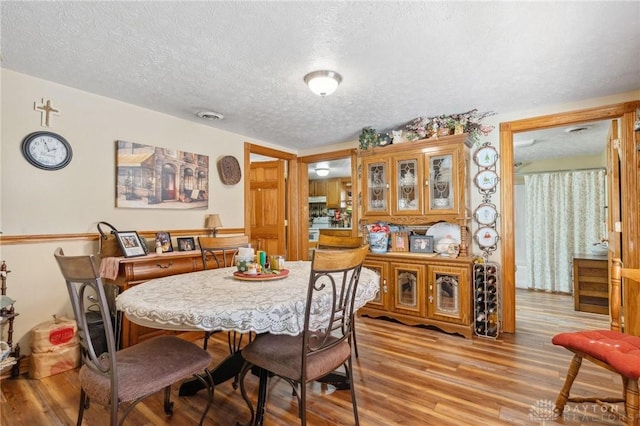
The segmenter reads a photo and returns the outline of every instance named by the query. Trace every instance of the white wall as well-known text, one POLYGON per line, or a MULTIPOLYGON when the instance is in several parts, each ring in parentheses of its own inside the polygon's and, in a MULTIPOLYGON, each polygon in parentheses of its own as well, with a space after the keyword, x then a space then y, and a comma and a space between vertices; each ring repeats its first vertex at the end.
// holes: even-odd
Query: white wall
POLYGON ((527 260, 526 237, 526 222, 527 218, 526 195, 525 185, 514 185, 514 208, 515 224, 514 228, 515 244, 516 281, 516 288, 526 288, 530 285, 529 275, 529 266, 527 260))
MULTIPOLYGON (((242 166, 246 137, 218 130, 206 125, 180 119, 8 70, 1 69, 1 146, 0 223, 3 236, 54 234, 95 233, 97 221, 105 220, 124 230, 195 229, 204 227, 205 213, 219 213, 225 227, 244 227, 244 204, 243 181, 233 186, 222 185, 216 166, 217 160, 224 155, 234 155, 242 166), (208 155, 210 162, 210 189, 209 210, 115 209, 115 140, 123 140, 208 155), (73 159, 67 167, 58 171, 43 171, 32 166, 22 157, 21 144, 25 135, 40 130, 50 130, 64 136, 73 148, 73 159), (60 114, 52 117, 52 129, 41 128, 40 113, 34 110, 34 102, 44 99, 60 110, 60 114)), ((71 313, 65 286, 53 257, 54 248, 61 245, 68 254, 84 254, 98 251, 95 243, 62 241, 42 244, 0 244, 0 260, 5 260, 11 272, 7 279, 8 295, 17 301, 15 307, 20 316, 15 321, 14 343, 20 341, 24 353, 28 351, 28 332, 35 325, 50 318, 54 314, 71 313)), ((267 145, 259 141, 250 142, 267 145)))

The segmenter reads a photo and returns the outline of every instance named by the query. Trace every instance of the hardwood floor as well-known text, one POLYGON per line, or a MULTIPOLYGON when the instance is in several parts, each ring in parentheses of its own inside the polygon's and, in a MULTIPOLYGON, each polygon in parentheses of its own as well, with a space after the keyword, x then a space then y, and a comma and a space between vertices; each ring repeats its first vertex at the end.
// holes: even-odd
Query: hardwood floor
MULTIPOLYGON (((588 425, 623 424, 590 404, 570 404, 563 419, 547 420, 535 410, 553 403, 562 385, 571 357, 569 352, 552 344, 551 337, 558 332, 608 327, 608 316, 574 311, 572 296, 552 295, 519 290, 517 297, 517 333, 505 335, 496 340, 475 338, 467 339, 420 327, 410 327, 390 321, 359 317, 357 327, 359 357, 354 363, 360 422, 363 426, 416 425, 588 425)), ((14 380, 4 380, 1 385, 1 424, 6 426, 75 425, 79 396, 78 373, 74 370, 41 380, 32 380, 24 376, 14 380)), ((204 391, 194 397, 178 397, 176 387, 172 390, 176 410, 171 418, 164 417, 161 392, 137 406, 127 419, 126 425, 175 425, 196 424, 205 402, 204 391)), ((314 384, 308 396, 308 425, 353 425, 349 391, 336 391, 332 386, 314 384)), ((208 416, 208 424, 231 425, 249 420, 248 410, 238 390, 234 390, 229 382, 215 388, 214 405, 208 416)), ((585 360, 571 395, 620 396, 621 382, 617 376, 585 360)), ((273 379, 270 383, 265 425, 297 425, 297 401, 284 381, 273 379)), ((108 425, 108 411, 93 403, 85 413, 85 425, 108 425)), ((208 346, 216 361, 226 356, 226 334, 215 334, 208 346)), ((248 386, 254 397, 258 379, 248 375, 248 386)))

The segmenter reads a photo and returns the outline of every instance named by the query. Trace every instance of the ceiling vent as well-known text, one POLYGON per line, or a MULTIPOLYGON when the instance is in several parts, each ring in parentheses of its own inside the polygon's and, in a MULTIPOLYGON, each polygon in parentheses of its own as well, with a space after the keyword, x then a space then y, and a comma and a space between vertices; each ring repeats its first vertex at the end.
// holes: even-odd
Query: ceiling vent
POLYGON ((213 120, 220 120, 224 118, 224 115, 213 111, 200 111, 196 113, 197 116, 204 119, 213 120))

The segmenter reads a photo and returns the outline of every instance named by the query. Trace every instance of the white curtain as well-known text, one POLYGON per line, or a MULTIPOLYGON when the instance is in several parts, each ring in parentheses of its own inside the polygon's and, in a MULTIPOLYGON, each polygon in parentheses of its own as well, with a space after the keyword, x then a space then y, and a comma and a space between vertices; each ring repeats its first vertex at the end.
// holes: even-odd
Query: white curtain
POLYGON ((526 175, 525 180, 527 203, 527 214, 526 233, 527 255, 529 266, 530 288, 556 292, 572 293, 572 269, 571 262, 575 253, 589 253, 589 247, 601 238, 605 214, 606 187, 604 170, 588 170, 586 171, 556 172, 526 175))

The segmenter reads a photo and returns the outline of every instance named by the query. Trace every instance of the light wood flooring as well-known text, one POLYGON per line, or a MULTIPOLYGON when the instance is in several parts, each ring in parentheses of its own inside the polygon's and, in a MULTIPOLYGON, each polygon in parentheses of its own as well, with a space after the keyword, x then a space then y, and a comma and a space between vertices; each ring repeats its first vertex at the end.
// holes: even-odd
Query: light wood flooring
MULTIPOLYGON (((367 318, 358 318, 357 333, 360 356, 355 363, 355 375, 360 421, 363 426, 418 425, 450 426, 469 425, 622 425, 590 404, 571 404, 563 419, 549 420, 543 410, 554 401, 563 382, 571 356, 569 352, 552 344, 551 337, 558 332, 609 327, 607 315, 574 312, 572 296, 552 295, 519 290, 517 296, 517 333, 504 335, 496 340, 475 338, 466 339, 421 327, 410 327, 390 321, 367 318)), ((75 425, 79 395, 77 370, 39 380, 32 380, 24 376, 14 380, 4 380, 1 385, 0 422, 3 426, 75 425)), ((177 397, 177 385, 173 390, 176 411, 171 418, 163 416, 161 392, 137 406, 127 419, 126 425, 179 425, 196 424, 205 402, 205 391, 194 397, 177 397)), ((349 391, 337 391, 332 386, 313 384, 308 397, 308 425, 353 425, 349 391)), ((249 413, 239 391, 224 383, 215 388, 214 405, 208 415, 207 424, 230 425, 249 420, 249 413)), ((270 384, 265 425, 298 425, 296 400, 285 381, 273 379, 270 384)), ((621 382, 618 376, 585 361, 571 394, 614 396, 621 395, 621 382)), ((108 412, 95 403, 85 413, 84 425, 108 425, 108 412)), ((226 336, 220 332, 208 346, 216 361, 226 356, 226 336)), ((248 375, 248 389, 255 395, 257 378, 248 375)))

